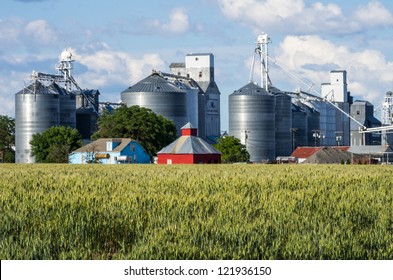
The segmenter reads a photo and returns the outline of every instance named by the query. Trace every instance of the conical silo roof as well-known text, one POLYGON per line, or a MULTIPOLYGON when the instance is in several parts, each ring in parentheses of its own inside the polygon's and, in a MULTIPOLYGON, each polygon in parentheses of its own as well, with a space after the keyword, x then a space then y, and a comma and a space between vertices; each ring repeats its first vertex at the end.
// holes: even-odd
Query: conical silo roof
POLYGON ((27 86, 23 89, 16 93, 17 94, 58 94, 57 90, 52 87, 48 86, 47 86, 36 80, 34 82, 27 86))
POLYGON ((252 82, 250 82, 241 88, 233 92, 231 95, 272 95, 269 93, 264 89, 258 85, 252 82))
POLYGON ((50 88, 53 92, 57 92, 60 95, 68 95, 71 93, 69 92, 64 88, 59 86, 57 83, 54 82, 49 85, 49 90, 50 88))
POLYGON ((65 95, 69 95, 70 93, 64 88, 58 85, 57 83, 53 82, 51 84, 47 85, 42 83, 37 80, 34 81, 34 82, 20 91, 15 94, 19 94, 33 93, 40 94, 52 94, 65 95))
POLYGON ((140 81, 134 85, 123 91, 122 93, 143 92, 164 92, 162 93, 169 92, 180 92, 178 93, 185 92, 179 88, 171 82, 161 76, 157 73, 153 73, 153 74, 140 81))

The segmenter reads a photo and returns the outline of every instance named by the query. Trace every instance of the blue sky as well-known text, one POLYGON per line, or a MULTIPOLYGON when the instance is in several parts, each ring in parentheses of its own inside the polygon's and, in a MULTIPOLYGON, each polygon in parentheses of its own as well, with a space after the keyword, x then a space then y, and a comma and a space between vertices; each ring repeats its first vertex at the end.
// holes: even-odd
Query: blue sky
MULTIPOLYGON (((292 73, 300 77, 319 92, 321 82, 329 82, 329 70, 345 69, 348 73, 348 87, 354 97, 370 101, 377 107, 381 102, 385 93, 393 88, 393 0, 372 1, 366 0, 348 1, 326 0, 321 1, 303 0, 190 0, 142 1, 114 0, 108 1, 90 0, 1 0, 0 23, 0 114, 14 117, 14 94, 22 88, 33 70, 54 73, 60 53, 66 48, 70 49, 76 59, 74 76, 82 88, 98 88, 102 94, 101 101, 119 101, 121 91, 149 75, 152 69, 168 72, 170 62, 182 62, 186 53, 209 52, 214 53, 216 81, 221 91, 222 130, 228 130, 228 95, 248 83, 254 46, 257 36, 263 32, 270 34, 272 42, 269 46, 270 56, 292 73)), ((283 90, 307 89, 307 85, 296 81, 272 63, 270 75, 273 85, 283 90)))

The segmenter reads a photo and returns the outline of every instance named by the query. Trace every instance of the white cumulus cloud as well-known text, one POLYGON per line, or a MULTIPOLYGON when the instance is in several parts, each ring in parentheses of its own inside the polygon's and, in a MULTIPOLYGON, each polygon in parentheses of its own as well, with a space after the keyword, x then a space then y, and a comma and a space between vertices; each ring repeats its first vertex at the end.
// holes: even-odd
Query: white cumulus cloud
POLYGON ((48 22, 44 20, 36 20, 27 23, 24 29, 25 35, 27 36, 35 39, 35 41, 45 45, 49 45, 58 40, 56 32, 52 26, 50 26, 48 22))
POLYGON ((393 16, 390 11, 389 11, 380 3, 376 1, 368 3, 369 4, 361 7, 355 11, 354 16, 355 20, 361 23, 366 26, 375 26, 392 25, 393 21, 393 16))
POLYGON ((99 88, 103 86, 114 85, 130 85, 137 82, 149 74, 150 74, 153 69, 161 70, 164 66, 164 62, 158 54, 145 54, 140 57, 136 57, 127 52, 117 51, 107 49, 97 51, 88 53, 73 51, 76 60, 87 68, 87 71, 76 78, 80 84, 84 87, 99 88))
MULTIPOLYGON (((300 76, 304 79, 314 82, 315 86, 314 89, 318 91, 320 83, 329 82, 329 71, 341 69, 348 71, 348 86, 353 96, 360 96, 365 99, 374 102, 380 101, 386 91, 390 90, 393 79, 392 73, 393 69, 393 62, 387 60, 384 54, 375 50, 365 49, 361 51, 352 52, 347 46, 337 45, 330 41, 321 38, 317 36, 287 36, 281 43, 276 50, 277 55, 276 60, 278 64, 284 65, 287 70, 300 76), (332 69, 334 65, 337 69, 332 69)), ((290 79, 285 74, 275 77, 279 82, 290 79)), ((305 85, 296 85, 305 89, 305 85)))
POLYGON ((189 21, 188 16, 183 9, 176 9, 171 12, 169 19, 169 22, 162 25, 162 29, 167 32, 172 33, 178 34, 185 33, 189 28, 189 21))
POLYGON ((14 104, 15 97, 15 93, 23 89, 24 85, 24 80, 28 77, 28 73, 20 73, 12 71, 6 75, 0 75, 0 104, 3 104, 0 107, 0 115, 6 115, 14 118, 15 111, 14 104))
POLYGON ((45 47, 50 47, 58 45, 59 37, 58 32, 55 27, 46 21, 42 19, 30 21, 26 21, 18 18, 12 18, 10 19, 6 19, 0 20, 0 51, 14 50, 19 47, 27 46, 31 49, 45 47))
POLYGON ((339 5, 332 3, 324 4, 320 2, 306 4, 304 0, 217 0, 222 11, 228 18, 232 19, 252 28, 257 32, 266 31, 282 31, 300 34, 307 34, 319 32, 324 32, 332 34, 348 34, 359 31, 365 28, 370 28, 382 26, 393 26, 393 17, 391 12, 384 7, 381 3, 374 1, 365 6, 358 7, 348 14, 343 12, 339 5))
POLYGON ((189 30, 190 26, 188 14, 186 13, 184 9, 178 8, 171 11, 168 21, 164 22, 157 19, 146 21, 145 25, 150 31, 154 31, 154 33, 161 33, 173 35, 182 34, 186 33, 189 30))

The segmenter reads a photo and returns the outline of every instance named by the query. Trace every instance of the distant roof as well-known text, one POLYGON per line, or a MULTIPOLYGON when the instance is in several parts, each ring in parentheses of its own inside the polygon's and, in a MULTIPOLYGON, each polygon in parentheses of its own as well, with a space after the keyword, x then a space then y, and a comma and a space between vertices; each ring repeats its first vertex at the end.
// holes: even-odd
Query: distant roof
POLYGON ((64 88, 59 86, 57 83, 53 82, 49 85, 49 88, 55 92, 56 92, 60 95, 67 95, 71 92, 69 92, 64 88))
MULTIPOLYGON (((308 158, 323 148, 324 147, 297 147, 293 152, 291 156, 294 157, 301 159, 308 158)), ((330 147, 338 150, 347 151, 350 147, 348 146, 337 146, 333 147, 330 147)))
POLYGON ((189 77, 180 76, 175 74, 160 72, 159 74, 164 78, 167 80, 168 80, 174 84, 178 87, 184 87, 188 89, 193 88, 197 88, 199 92, 197 93, 202 94, 205 92, 203 90, 198 83, 191 78, 189 77))
POLYGON ((250 82, 241 88, 233 92, 232 95, 272 95, 269 93, 264 89, 258 85, 252 82, 250 82))
POLYGON ((307 158, 314 154, 315 153, 322 148, 320 147, 297 147, 293 152, 291 156, 293 157, 300 158, 307 158))
POLYGON ((346 73, 346 70, 331 70, 330 73, 346 73))
POLYGON ((390 146, 374 145, 368 145, 366 146, 351 146, 349 150, 349 152, 356 154, 382 154, 388 152, 393 152, 392 148, 390 146))
POLYGON ((101 138, 95 141, 94 141, 89 144, 82 147, 72 152, 76 153, 93 152, 91 151, 98 152, 108 152, 106 144, 108 141, 120 143, 120 144, 113 149, 112 152, 119 152, 123 150, 130 142, 134 141, 136 141, 130 138, 101 138))
POLYGON ((194 56, 209 55, 214 55, 211 53, 190 53, 185 56, 194 56))
POLYGON ((304 109, 309 113, 314 114, 320 114, 320 112, 314 107, 312 103, 297 103, 297 105, 304 109))
POLYGON ((304 114, 305 114, 307 113, 304 108, 299 106, 296 104, 292 103, 292 112, 300 112, 304 114))
POLYGON ((373 104, 368 101, 362 100, 355 100, 352 105, 364 105, 373 106, 373 104))
POLYGON ((81 94, 83 93, 85 95, 93 95, 97 94, 100 95, 100 94, 99 90, 95 89, 84 89, 82 90, 74 90, 73 93, 76 94, 81 94))
POLYGON ((175 63, 171 63, 169 67, 170 68, 185 68, 185 63, 181 62, 173 62, 175 63))
POLYGON ((174 84, 163 77, 158 73, 154 73, 140 81, 134 85, 123 91, 122 93, 137 92, 160 92, 164 93, 168 92, 172 92, 184 93, 184 91, 179 88, 174 84))
POLYGON ((305 160, 303 163, 307 163, 328 164, 338 164, 344 161, 345 162, 352 159, 352 157, 351 153, 341 149, 338 148, 340 147, 322 147, 316 152, 305 160))
POLYGON ((173 142, 169 145, 158 152, 158 154, 220 154, 220 152, 218 151, 201 138, 193 136, 180 136, 177 140, 173 142))
POLYGON ((210 94, 216 94, 220 95, 221 94, 216 83, 213 81, 201 81, 197 82, 201 89, 206 93, 208 90, 210 94))
POLYGON ((269 88, 269 92, 274 93, 272 94, 283 93, 279 88, 278 88, 270 85, 269 88))

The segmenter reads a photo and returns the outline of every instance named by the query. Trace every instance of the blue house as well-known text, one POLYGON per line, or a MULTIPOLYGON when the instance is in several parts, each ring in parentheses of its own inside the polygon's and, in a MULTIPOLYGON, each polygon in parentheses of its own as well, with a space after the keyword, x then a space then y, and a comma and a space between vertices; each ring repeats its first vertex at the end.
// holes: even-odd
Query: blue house
POLYGON ((69 162, 73 164, 97 163, 108 164, 127 164, 146 163, 150 163, 150 156, 138 142, 129 138, 101 138, 72 152, 69 156, 69 162))

